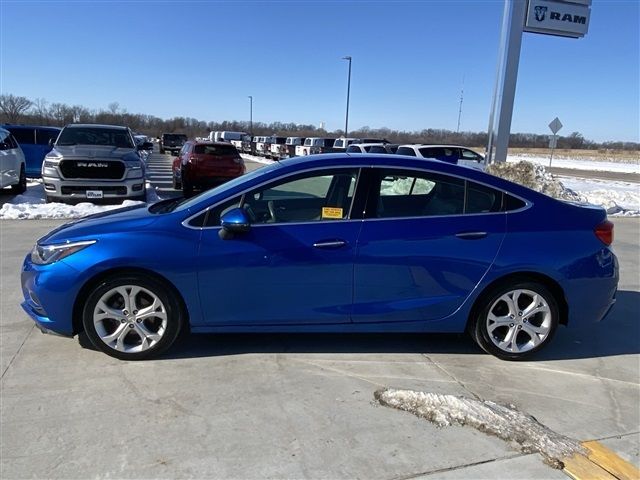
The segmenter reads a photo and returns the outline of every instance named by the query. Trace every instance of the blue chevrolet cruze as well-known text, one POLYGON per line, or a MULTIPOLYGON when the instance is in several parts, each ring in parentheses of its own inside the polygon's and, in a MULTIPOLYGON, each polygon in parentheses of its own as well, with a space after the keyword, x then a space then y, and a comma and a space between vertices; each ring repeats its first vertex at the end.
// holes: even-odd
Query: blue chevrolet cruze
POLYGON ((300 157, 268 166, 189 199, 173 199, 93 216, 62 226, 40 239, 24 262, 22 274, 23 306, 42 331, 71 336, 83 331, 98 349, 117 358, 134 360, 152 357, 168 349, 182 331, 206 332, 469 332, 482 349, 503 359, 519 360, 549 344, 559 324, 575 327, 603 319, 615 301, 619 265, 610 247, 614 230, 602 208, 560 201, 482 172, 441 162, 400 156, 342 155, 300 157))

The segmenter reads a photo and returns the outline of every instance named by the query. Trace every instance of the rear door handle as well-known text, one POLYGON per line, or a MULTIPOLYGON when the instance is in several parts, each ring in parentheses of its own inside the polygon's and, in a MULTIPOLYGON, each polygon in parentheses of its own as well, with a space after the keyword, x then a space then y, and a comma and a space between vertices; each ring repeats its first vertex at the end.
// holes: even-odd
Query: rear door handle
POLYGON ((317 242, 313 244, 313 247, 317 248, 330 249, 335 249, 340 248, 348 244, 347 243, 347 242, 343 240, 335 239, 337 240, 330 240, 317 242))
POLYGON ((472 240, 484 238, 487 236, 487 232, 478 231, 476 232, 461 232, 456 234, 456 238, 457 237, 461 239, 472 240))

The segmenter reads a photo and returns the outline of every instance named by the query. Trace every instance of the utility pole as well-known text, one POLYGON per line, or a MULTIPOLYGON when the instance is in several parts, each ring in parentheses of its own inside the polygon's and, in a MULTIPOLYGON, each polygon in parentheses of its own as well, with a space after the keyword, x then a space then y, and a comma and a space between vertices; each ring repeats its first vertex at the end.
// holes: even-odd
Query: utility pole
MULTIPOLYGON (((348 124, 349 106, 350 88, 351 70, 352 56, 346 56, 341 59, 348 60, 349 64, 348 75, 348 80, 347 95, 346 106, 345 129, 344 135, 346 139, 348 135, 348 124)), ((346 140, 345 141, 345 148, 346 146, 346 140)))
POLYGON ((458 117, 457 128, 456 132, 459 133, 461 120, 462 108, 463 103, 464 83, 464 76, 463 74, 460 100, 458 117))
POLYGON ((252 122, 252 104, 253 98, 251 95, 247 97, 250 99, 250 133, 251 137, 253 137, 252 122))

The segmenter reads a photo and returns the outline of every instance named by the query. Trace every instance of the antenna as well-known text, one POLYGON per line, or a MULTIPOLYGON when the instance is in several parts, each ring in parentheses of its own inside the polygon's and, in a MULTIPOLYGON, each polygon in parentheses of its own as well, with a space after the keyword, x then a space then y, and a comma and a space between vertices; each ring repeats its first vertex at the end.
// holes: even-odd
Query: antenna
POLYGON ((459 133, 461 120, 462 108, 463 103, 464 85, 464 80, 465 78, 463 74, 461 92, 460 97, 459 110, 458 117, 457 128, 456 132, 459 133))

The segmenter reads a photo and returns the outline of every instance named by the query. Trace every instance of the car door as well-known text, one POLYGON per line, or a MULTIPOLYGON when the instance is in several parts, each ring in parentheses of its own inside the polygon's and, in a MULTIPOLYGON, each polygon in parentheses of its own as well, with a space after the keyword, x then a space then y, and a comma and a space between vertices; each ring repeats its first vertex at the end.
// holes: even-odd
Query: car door
POLYGON ((372 170, 369 183, 370 189, 366 207, 367 213, 359 239, 354 271, 354 292, 353 321, 369 323, 382 322, 435 321, 450 315, 460 307, 493 263, 505 234, 506 216, 501 212, 502 192, 455 177, 419 170, 381 168, 372 170))
POLYGON ((240 325, 334 324, 350 322, 352 300, 353 266, 356 242, 361 222, 350 218, 350 211, 359 170, 351 168, 317 170, 276 180, 231 199, 210 210, 205 222, 199 252, 199 287, 202 307, 206 324, 235 326, 240 325), (225 241, 219 236, 221 215, 230 209, 241 206, 251 219, 250 231, 225 241))

